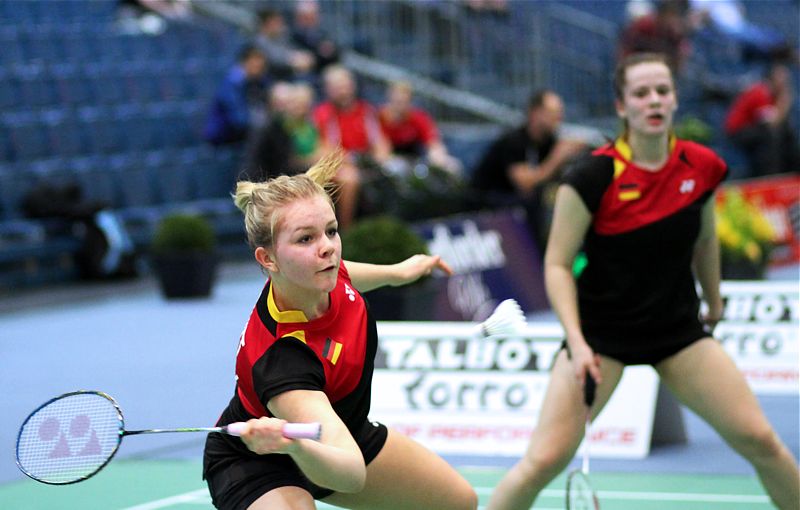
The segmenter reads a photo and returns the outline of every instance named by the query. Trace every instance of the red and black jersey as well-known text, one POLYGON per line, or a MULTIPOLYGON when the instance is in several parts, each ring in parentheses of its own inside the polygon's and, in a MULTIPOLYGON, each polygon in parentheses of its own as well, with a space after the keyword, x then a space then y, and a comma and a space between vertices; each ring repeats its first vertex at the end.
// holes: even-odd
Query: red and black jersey
POLYGON ((694 246, 700 230, 702 208, 726 174, 726 165, 713 151, 696 143, 672 138, 670 142, 670 158, 659 171, 649 171, 632 164, 630 147, 621 139, 600 148, 565 173, 564 182, 575 189, 594 217, 583 245, 589 263, 577 281, 582 327, 586 335, 640 337, 687 320, 696 320, 699 304, 691 267, 694 246))
POLYGON ((270 415, 266 405, 270 399, 284 392, 297 389, 322 391, 326 394, 334 410, 352 432, 356 431, 367 422, 375 353, 377 348, 377 333, 375 321, 369 314, 363 298, 352 286, 346 269, 342 264, 336 286, 330 294, 330 309, 319 318, 309 321, 301 311, 280 311, 275 304, 270 283, 266 285, 240 338, 236 359, 236 394, 220 419, 219 425, 270 415))

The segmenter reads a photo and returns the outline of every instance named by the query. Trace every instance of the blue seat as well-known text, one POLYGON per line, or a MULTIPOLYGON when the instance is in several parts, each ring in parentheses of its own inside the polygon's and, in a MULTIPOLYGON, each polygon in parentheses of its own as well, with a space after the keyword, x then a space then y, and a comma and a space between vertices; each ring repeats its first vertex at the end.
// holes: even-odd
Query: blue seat
POLYGON ((85 131, 87 140, 88 150, 96 154, 107 153, 118 151, 122 145, 120 132, 117 124, 108 109, 101 107, 85 107, 78 110, 78 114, 79 120, 85 131))
POLYGON ((186 162, 178 151, 167 149, 163 150, 152 151, 145 156, 145 162, 150 171, 160 203, 165 204, 185 202, 192 198, 192 192, 188 169, 186 162))
POLYGON ((104 156, 87 156, 75 158, 69 161, 69 168, 72 176, 81 187, 83 197, 86 201, 103 203, 110 207, 118 207, 122 204, 119 195, 118 177, 112 169, 109 158, 104 156))
POLYGON ((53 148, 54 153, 63 157, 72 157, 87 154, 89 151, 89 146, 85 129, 75 114, 68 110, 59 110, 57 114, 45 118, 49 134, 49 138, 53 148))
POLYGON ((0 168, 0 218, 5 219, 22 218, 21 206, 22 200, 30 185, 30 180, 25 177, 22 171, 15 166, 7 164, 0 168))
POLYGON ((48 139, 46 126, 38 120, 34 114, 26 112, 19 114, 5 114, 5 123, 9 138, 11 152, 10 159, 18 161, 27 161, 47 157, 53 153, 48 139))
POLYGON ((113 155, 109 158, 109 169, 114 173, 114 178, 118 184, 120 204, 123 207, 138 207, 155 205, 158 201, 149 168, 145 165, 143 157, 136 153, 127 152, 113 155))

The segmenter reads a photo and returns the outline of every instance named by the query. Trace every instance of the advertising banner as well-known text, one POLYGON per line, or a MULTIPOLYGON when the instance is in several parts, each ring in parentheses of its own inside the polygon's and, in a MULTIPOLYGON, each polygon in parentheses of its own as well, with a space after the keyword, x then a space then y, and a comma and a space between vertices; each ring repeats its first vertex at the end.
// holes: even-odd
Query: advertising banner
POLYGON ((453 268, 455 275, 448 278, 438 278, 439 292, 434 316, 437 320, 452 321, 480 321, 486 319, 499 302, 507 298, 515 298, 526 312, 547 309, 549 305, 545 294, 540 253, 529 233, 523 211, 507 210, 450 216, 430 222, 415 225, 415 229, 426 239, 430 253, 441 256, 453 268))
MULTIPOLYGON (((524 451, 539 414, 547 386, 550 366, 561 345, 563 330, 557 322, 528 325, 520 335, 512 337, 481 337, 474 322, 383 322, 378 324, 379 347, 376 359, 371 417, 397 429, 441 454, 487 456, 519 456, 524 451)), ((756 393, 766 395, 797 395, 800 352, 798 345, 798 284, 769 282, 723 282, 724 316, 714 333, 733 358, 756 393)), ((592 427, 591 448, 594 456, 610 458, 641 458, 648 455, 652 436, 659 382, 655 371, 649 366, 627 367, 613 396, 592 427)))
POLYGON ((717 326, 714 333, 742 371, 756 394, 771 395, 797 395, 800 391, 798 379, 798 366, 800 359, 798 328, 800 324, 799 303, 800 282, 740 282, 728 281, 722 283, 721 290, 725 306, 723 319, 717 326))
MULTIPOLYGON (((375 373, 371 418, 396 428, 439 453, 455 455, 518 456, 525 450, 529 436, 537 420, 547 384, 550 365, 560 346, 562 336, 559 324, 530 326, 518 337, 479 337, 470 323, 387 323, 379 323, 380 340, 375 373)), ((654 371, 648 367, 632 367, 627 370, 612 399, 595 422, 592 434, 592 453, 598 457, 643 458, 649 451, 658 381, 654 371)))

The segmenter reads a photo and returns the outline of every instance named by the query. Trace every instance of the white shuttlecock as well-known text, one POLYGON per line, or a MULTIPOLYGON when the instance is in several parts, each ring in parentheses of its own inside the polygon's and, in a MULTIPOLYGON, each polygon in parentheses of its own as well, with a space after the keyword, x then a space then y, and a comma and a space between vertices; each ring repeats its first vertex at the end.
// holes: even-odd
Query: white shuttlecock
POLYGON ((499 304, 490 316, 478 326, 480 336, 486 337, 496 335, 512 335, 520 333, 526 324, 526 319, 517 301, 513 299, 506 299, 499 304))

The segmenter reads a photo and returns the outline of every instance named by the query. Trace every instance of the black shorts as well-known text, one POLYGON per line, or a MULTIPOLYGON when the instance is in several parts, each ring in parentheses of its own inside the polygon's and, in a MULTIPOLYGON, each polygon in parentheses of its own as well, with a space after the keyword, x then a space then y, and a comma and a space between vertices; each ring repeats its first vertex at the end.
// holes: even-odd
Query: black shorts
MULTIPOLYGON (((218 460, 208 467, 206 478, 214 506, 220 510, 245 510, 262 495, 278 487, 293 486, 302 488, 309 492, 315 500, 330 496, 334 491, 316 485, 306 478, 288 454, 246 455, 231 449, 227 440, 220 433, 210 433, 206 442, 206 465, 210 456, 218 460)), ((377 423, 366 423, 354 437, 364 457, 366 464, 370 463, 378 454, 385 444, 388 432, 384 425, 377 423)))
MULTIPOLYGON (((585 339, 594 352, 616 360, 625 365, 655 365, 701 339, 713 336, 698 320, 681 323, 671 328, 666 328, 661 331, 637 334, 623 333, 618 335, 598 334, 594 332, 584 332, 585 339)), ((566 339, 562 344, 563 348, 570 354, 566 339)))

